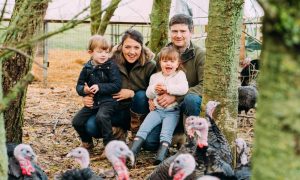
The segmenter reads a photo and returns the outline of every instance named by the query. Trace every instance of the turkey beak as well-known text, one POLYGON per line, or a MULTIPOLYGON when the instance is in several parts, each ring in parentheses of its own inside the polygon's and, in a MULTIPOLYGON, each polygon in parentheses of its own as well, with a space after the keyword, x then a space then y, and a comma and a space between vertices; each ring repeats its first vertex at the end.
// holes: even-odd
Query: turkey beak
POLYGON ((132 168, 133 167, 135 163, 135 159, 132 151, 129 151, 126 156, 130 159, 131 163, 132 168))
POLYGON ((72 152, 71 152, 67 154, 66 157, 69 158, 73 156, 72 152))
POLYGON ((30 158, 30 160, 36 163, 37 161, 37 156, 34 154, 32 154, 30 158))
POLYGON ((172 175, 173 171, 174 162, 173 161, 170 165, 168 172, 168 173, 171 178, 173 174, 172 175))

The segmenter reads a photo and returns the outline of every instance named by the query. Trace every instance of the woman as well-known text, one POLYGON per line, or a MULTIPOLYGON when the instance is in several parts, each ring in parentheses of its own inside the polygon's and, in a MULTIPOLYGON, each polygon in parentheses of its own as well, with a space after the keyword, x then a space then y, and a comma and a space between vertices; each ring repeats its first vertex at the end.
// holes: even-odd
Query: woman
MULTIPOLYGON (((149 83, 150 76, 156 72, 156 65, 154 59, 154 54, 147 48, 143 44, 143 37, 141 33, 135 30, 131 29, 126 31, 122 37, 121 43, 113 49, 113 57, 118 65, 122 78, 122 89, 112 97, 118 101, 118 108, 112 120, 113 129, 116 131, 116 126, 120 128, 118 133, 115 132, 115 138, 118 139, 126 133, 126 131, 130 129, 133 137, 137 131, 142 121, 149 111, 148 100, 145 93, 149 83)), ((91 117, 87 123, 87 131, 94 137, 101 137, 100 132, 95 124, 95 118, 91 117)), ((92 107, 93 103, 93 98, 86 96, 83 101, 85 106, 92 107)))

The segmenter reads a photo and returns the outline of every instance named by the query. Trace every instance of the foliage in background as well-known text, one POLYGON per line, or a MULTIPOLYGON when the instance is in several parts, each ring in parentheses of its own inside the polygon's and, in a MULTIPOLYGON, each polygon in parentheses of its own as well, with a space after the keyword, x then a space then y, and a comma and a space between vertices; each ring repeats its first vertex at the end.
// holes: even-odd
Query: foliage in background
POLYGON ((253 160, 253 175, 252 179, 283 179, 296 180, 300 179, 300 109, 299 111, 300 103, 300 44, 300 2, 297 0, 264 1, 260 0, 259 2, 264 9, 265 15, 263 22, 263 42, 260 74, 258 83, 260 90, 258 103, 257 120, 255 126, 255 134, 253 160))

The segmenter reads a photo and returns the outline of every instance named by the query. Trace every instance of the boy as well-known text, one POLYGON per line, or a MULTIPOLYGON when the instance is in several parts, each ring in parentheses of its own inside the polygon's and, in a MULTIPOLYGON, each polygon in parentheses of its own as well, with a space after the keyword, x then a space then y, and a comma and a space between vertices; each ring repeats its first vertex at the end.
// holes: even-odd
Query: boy
POLYGON ((117 102, 112 98, 112 94, 119 92, 121 88, 121 78, 118 67, 112 59, 109 59, 110 43, 103 37, 99 35, 93 35, 89 41, 88 52, 91 56, 91 58, 84 66, 79 76, 76 88, 77 93, 81 96, 93 96, 94 104, 92 108, 87 107, 83 107, 75 116, 72 122, 73 126, 79 135, 82 141, 82 146, 90 151, 93 147, 93 143, 92 138, 86 131, 85 125, 87 121, 91 115, 96 114, 96 122, 99 130, 101 128, 101 136, 103 137, 103 141, 104 145, 108 144, 113 138, 112 131, 111 118, 114 112, 117 102))

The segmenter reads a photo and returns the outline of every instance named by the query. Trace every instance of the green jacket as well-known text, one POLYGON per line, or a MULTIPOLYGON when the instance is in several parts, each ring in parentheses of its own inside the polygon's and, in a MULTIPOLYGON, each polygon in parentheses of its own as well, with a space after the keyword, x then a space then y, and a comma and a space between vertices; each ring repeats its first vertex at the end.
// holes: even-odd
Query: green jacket
MULTIPOLYGON (((181 58, 182 64, 184 68, 189 85, 189 89, 188 93, 193 93, 202 96, 203 90, 203 75, 204 71, 205 55, 205 51, 191 42, 189 47, 185 52, 181 54, 181 58)), ((178 102, 182 101, 183 97, 177 97, 178 102)), ((166 46, 172 46, 172 43, 170 43, 166 46)), ((159 59, 159 55, 158 54, 157 60, 159 59)))

